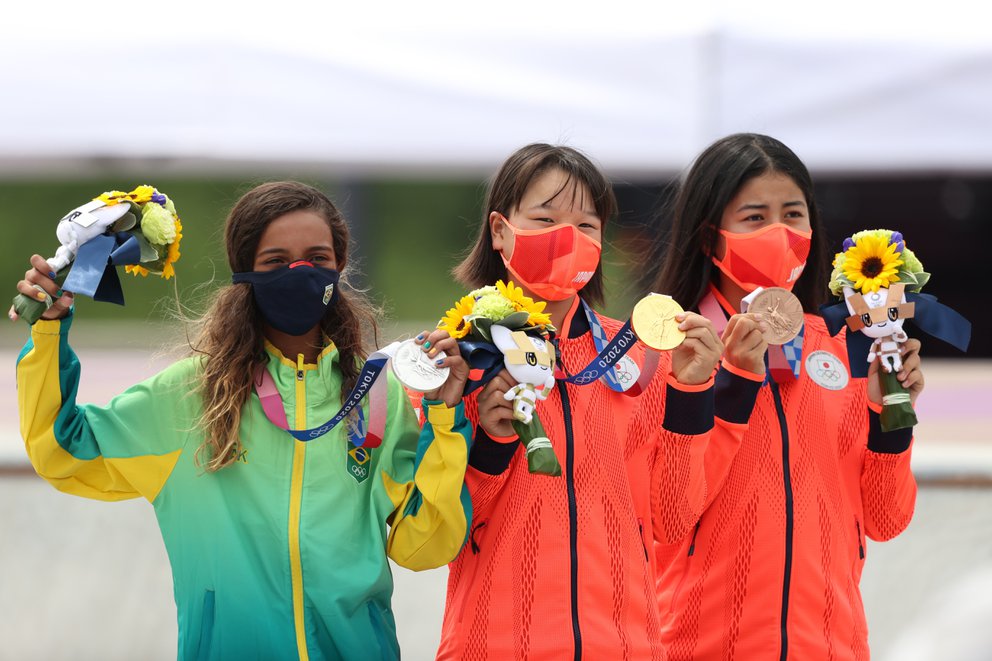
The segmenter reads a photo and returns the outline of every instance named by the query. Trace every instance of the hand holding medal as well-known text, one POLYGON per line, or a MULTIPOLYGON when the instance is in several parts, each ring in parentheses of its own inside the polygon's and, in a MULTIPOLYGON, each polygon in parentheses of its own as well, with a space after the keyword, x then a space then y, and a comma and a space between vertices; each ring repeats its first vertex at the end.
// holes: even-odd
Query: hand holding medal
POLYGON ((439 329, 429 333, 425 330, 415 338, 401 343, 392 362, 395 375, 407 388, 424 394, 424 399, 444 402, 449 408, 453 408, 462 401, 465 386, 469 371, 468 365, 460 354, 457 341, 449 336, 444 330, 439 329))
POLYGON ((741 300, 741 311, 757 315, 763 323, 762 334, 768 345, 783 345, 795 338, 803 327, 804 315, 802 305, 798 298, 787 289, 780 287, 759 288, 741 300))
POLYGON ((709 320, 696 313, 687 312, 670 296, 652 293, 642 299, 635 305, 631 318, 631 326, 640 341, 654 351, 672 351, 672 371, 678 381, 686 385, 697 385, 706 382, 713 373, 722 351, 722 346, 709 320))

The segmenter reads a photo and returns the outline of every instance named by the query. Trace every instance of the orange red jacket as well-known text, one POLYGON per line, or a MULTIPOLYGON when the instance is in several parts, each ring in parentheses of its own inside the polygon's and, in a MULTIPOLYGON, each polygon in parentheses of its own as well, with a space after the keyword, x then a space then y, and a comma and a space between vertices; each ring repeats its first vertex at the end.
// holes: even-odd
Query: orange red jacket
MULTIPOLYGON (((558 380, 555 391, 536 408, 564 471, 561 478, 530 474, 519 441, 497 443, 478 427, 466 477, 472 499, 473 519, 468 543, 451 564, 439 659, 665 659, 656 600, 653 541, 672 542, 697 520, 703 504, 702 454, 709 436, 739 435, 745 427, 714 418, 713 382, 689 389, 671 379, 655 378, 642 395, 630 398, 599 383, 578 387, 558 380)), ((567 320, 559 343, 560 363, 573 374, 598 355, 582 311, 567 320)), ((602 318, 603 328, 611 338, 622 324, 602 318)), ((644 348, 637 344, 630 354, 642 365, 644 348)), ((660 374, 669 374, 668 354, 661 355, 660 374)), ((466 408, 470 419, 477 415, 473 397, 466 408)))
POLYGON ((859 587, 866 551, 865 537, 884 541, 900 533, 910 523, 917 488, 910 468, 911 429, 882 433, 878 423, 878 408, 868 402, 865 378, 851 378, 843 334, 831 338, 820 317, 806 314, 800 378, 761 385, 761 379, 724 363, 716 378, 717 401, 745 409, 754 406, 743 440, 713 436, 705 454, 706 508, 679 544, 656 546, 660 570, 658 588, 664 640, 670 661, 693 659, 868 659, 867 628, 859 587))

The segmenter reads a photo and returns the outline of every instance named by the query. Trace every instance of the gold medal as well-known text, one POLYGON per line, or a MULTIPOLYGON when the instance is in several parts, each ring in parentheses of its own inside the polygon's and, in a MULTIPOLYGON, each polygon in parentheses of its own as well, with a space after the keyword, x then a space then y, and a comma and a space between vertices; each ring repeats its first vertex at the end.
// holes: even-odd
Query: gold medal
POLYGON ((633 329, 639 340, 653 349, 660 351, 670 350, 680 345, 685 339, 685 333, 678 328, 680 322, 675 319, 676 315, 683 313, 683 309, 674 299, 669 296, 652 293, 640 300, 633 309, 631 320, 633 329))
POLYGON ((782 345, 796 337, 802 327, 804 320, 802 305, 796 296, 786 289, 777 287, 773 287, 764 289, 754 296, 748 305, 747 312, 761 314, 769 328, 763 335, 769 345, 782 345))

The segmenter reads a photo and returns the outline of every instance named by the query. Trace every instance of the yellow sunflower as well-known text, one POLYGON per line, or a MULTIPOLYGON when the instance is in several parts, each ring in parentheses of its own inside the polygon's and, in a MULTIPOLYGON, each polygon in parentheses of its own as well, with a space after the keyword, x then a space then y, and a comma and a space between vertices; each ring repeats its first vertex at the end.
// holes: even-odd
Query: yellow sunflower
POLYGON ((543 325, 550 324, 550 315, 542 313, 547 303, 543 301, 537 302, 524 294, 522 288, 518 287, 511 280, 504 284, 501 280, 496 283, 497 290, 512 303, 517 311, 526 311, 529 315, 528 323, 535 325, 543 325))
POLYGON ((475 301, 474 297, 470 295, 466 295, 456 302, 454 307, 448 310, 443 318, 439 321, 437 328, 445 330, 452 338, 459 339, 466 336, 471 331, 471 324, 463 318, 467 315, 472 314, 475 301))
POLYGON ((150 201, 155 192, 155 188, 149 185, 140 185, 126 195, 133 201, 138 204, 144 204, 150 201))
POLYGON ((145 277, 149 274, 149 270, 141 266, 136 264, 137 265, 126 265, 124 270, 128 273, 145 277))
POLYGON ((892 283, 899 281, 898 268, 903 262, 897 253, 897 246, 888 242, 885 238, 867 235, 858 239, 856 243, 845 252, 842 266, 844 274, 853 284, 855 288, 863 293, 878 291, 882 286, 887 287, 892 283))
POLYGON ((105 192, 96 198, 95 199, 102 201, 108 206, 113 206, 124 200, 129 200, 129 194, 125 192, 113 190, 115 191, 111 191, 105 192))
POLYGON ((524 295, 522 288, 518 287, 511 280, 505 283, 500 279, 496 284, 497 291, 512 303, 517 311, 525 311, 529 313, 528 323, 535 326, 541 326, 550 324, 551 319, 549 314, 543 312, 546 306, 546 301, 535 302, 532 298, 524 295))
POLYGON ((175 217, 175 240, 169 244, 167 253, 163 267, 162 276, 165 280, 175 275, 173 264, 180 258, 181 254, 179 250, 180 245, 180 241, 182 237, 182 226, 178 217, 175 217))

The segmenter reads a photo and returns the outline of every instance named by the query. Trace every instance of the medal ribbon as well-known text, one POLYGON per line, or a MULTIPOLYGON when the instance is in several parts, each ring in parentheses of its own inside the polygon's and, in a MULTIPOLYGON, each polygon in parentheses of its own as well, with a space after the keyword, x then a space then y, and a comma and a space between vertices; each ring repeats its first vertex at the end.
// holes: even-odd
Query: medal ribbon
POLYGON ((647 386, 656 371, 659 357, 658 353, 650 349, 646 351, 643 369, 639 369, 633 359, 626 356, 637 340, 629 319, 608 343, 606 334, 596 314, 586 302, 580 299, 593 338, 594 344, 599 355, 577 374, 570 376, 566 376, 560 365, 556 366, 556 378, 577 385, 587 385, 601 379, 612 390, 628 396, 639 396, 647 386))
POLYGON ((780 382, 790 376, 794 379, 798 379, 801 371, 803 343, 805 324, 803 324, 795 338, 779 346, 773 345, 769 346, 769 369, 776 382, 780 382))
POLYGON ((349 426, 348 432, 350 441, 357 447, 366 446, 372 448, 380 446, 384 433, 388 393, 386 388, 387 380, 380 378, 388 363, 399 347, 400 342, 394 342, 386 347, 370 355, 357 378, 356 384, 348 395, 342 407, 330 420, 314 428, 301 430, 291 429, 288 424, 282 398, 271 375, 263 365, 256 368, 254 386, 266 416, 274 425, 285 430, 298 440, 306 442, 323 436, 348 417, 353 410, 357 411, 357 424, 349 426), (364 413, 359 405, 365 395, 369 395, 370 421, 366 428, 364 413))
MULTIPOLYGON (((956 311, 941 303, 932 295, 920 293, 905 293, 907 302, 916 304, 914 316, 906 321, 926 333, 948 343, 962 351, 966 351, 970 342, 971 332, 971 323, 956 311)), ((852 376, 857 377, 867 377, 868 365, 866 358, 873 340, 862 333, 848 330, 846 337, 848 355, 852 376)), ((846 319, 850 314, 844 302, 821 306, 820 311, 832 337, 846 326, 846 319)))

